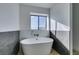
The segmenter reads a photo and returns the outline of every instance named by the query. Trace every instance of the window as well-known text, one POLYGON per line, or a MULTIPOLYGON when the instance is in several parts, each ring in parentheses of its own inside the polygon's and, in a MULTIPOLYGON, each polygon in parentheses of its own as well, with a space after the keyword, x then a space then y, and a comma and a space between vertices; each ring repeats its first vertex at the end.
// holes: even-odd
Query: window
POLYGON ((35 15, 31 15, 31 29, 42 30, 43 30, 47 29, 47 16, 41 16, 35 15))

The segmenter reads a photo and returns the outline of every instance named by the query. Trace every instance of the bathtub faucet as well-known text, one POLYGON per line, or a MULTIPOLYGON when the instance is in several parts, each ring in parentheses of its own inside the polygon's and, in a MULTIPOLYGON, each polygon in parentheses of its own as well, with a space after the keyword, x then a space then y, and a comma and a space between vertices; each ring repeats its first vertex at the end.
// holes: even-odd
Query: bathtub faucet
POLYGON ((40 34, 35 34, 33 35, 37 37, 36 40, 39 40, 37 39, 39 35, 40 34))

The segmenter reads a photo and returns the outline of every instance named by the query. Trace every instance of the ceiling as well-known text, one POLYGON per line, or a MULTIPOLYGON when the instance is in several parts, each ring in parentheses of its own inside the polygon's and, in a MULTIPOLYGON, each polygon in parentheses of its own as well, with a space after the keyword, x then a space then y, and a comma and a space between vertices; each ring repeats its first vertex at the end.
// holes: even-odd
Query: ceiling
POLYGON ((50 8, 51 7, 53 3, 24 3, 24 5, 28 5, 40 7, 46 8, 50 8))

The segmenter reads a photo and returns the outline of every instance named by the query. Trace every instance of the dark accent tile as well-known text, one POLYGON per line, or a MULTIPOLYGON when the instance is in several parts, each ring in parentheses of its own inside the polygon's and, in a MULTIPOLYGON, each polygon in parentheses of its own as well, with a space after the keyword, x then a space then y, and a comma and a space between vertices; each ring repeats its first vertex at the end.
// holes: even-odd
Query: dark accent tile
POLYGON ((56 50, 56 51, 62 55, 69 55, 70 54, 68 50, 58 39, 59 38, 55 38, 57 37, 50 31, 50 39, 51 37, 54 41, 52 48, 56 50))

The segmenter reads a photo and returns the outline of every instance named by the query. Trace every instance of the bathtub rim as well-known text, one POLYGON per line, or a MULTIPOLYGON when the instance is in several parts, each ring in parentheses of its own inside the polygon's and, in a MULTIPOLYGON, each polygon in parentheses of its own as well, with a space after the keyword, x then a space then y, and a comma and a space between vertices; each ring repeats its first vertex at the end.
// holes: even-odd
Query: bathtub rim
MULTIPOLYGON (((20 41, 20 44, 27 44, 27 45, 32 45, 33 44, 49 43, 52 42, 53 43, 55 41, 52 38, 48 38, 48 39, 50 39, 50 41, 46 41, 46 42, 34 42, 34 43, 25 43, 25 42, 22 42, 26 40, 31 40, 32 38, 24 39, 20 41)), ((40 38, 45 38, 45 37, 40 37, 40 38)), ((47 38, 47 37, 46 38, 47 38)), ((34 38, 33 39, 34 39, 34 38)))

